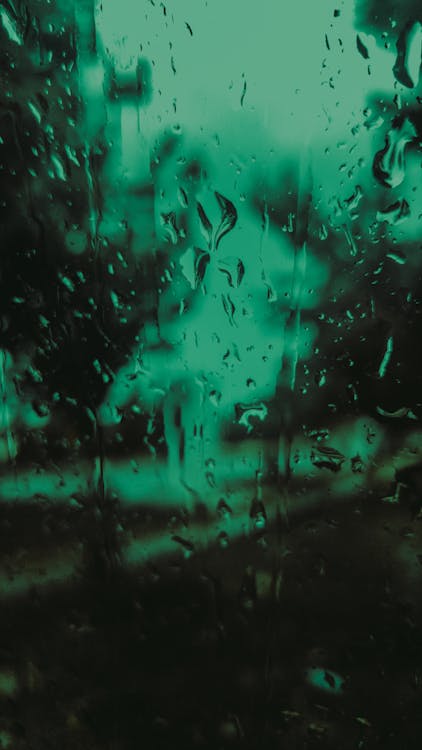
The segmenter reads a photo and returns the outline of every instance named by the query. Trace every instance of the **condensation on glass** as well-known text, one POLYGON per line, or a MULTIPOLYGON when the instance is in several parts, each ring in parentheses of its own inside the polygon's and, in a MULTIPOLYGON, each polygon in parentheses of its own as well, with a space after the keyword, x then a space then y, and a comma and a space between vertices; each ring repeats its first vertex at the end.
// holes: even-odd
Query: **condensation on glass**
POLYGON ((0 7, 0 211, 1 215, 0 312, 0 474, 2 645, 0 652, 1 747, 94 747, 120 750, 146 743, 155 748, 186 747, 390 748, 419 746, 422 673, 420 585, 422 560, 421 179, 421 85, 422 13, 415 1, 280 2, 119 0, 2 0, 0 7))

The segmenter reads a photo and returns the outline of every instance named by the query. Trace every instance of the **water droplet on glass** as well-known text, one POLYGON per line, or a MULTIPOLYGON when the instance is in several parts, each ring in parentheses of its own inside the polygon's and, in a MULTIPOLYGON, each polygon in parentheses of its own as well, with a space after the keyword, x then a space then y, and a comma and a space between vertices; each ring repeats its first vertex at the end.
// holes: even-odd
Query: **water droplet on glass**
POLYGON ((377 211, 376 217, 378 221, 384 221, 390 224, 395 225, 400 223, 410 216, 410 208, 408 203, 405 199, 401 199, 384 209, 377 211))
POLYGON ((221 498, 218 503, 217 508, 217 512, 219 516, 221 519, 226 521, 230 520, 230 519, 232 515, 232 510, 230 506, 225 502, 223 498, 221 498))
POLYGON ((223 531, 221 531, 218 536, 218 543, 221 548, 226 549, 229 545, 229 538, 227 533, 223 531))
POLYGON ((314 466, 320 469, 328 469, 333 472, 338 472, 341 468, 345 460, 345 456, 336 449, 328 446, 319 445, 315 445, 311 453, 311 460, 314 466))
POLYGON ((196 205, 198 214, 200 221, 200 225, 203 235, 207 242, 208 247, 211 248, 212 240, 212 225, 208 218, 202 205, 199 201, 196 205))
POLYGON ((219 260, 218 265, 219 270, 226 275, 230 287, 235 288, 239 287, 242 281, 245 271, 244 265, 240 258, 233 257, 230 257, 219 260))
POLYGON ((173 244, 177 244, 179 235, 178 230, 176 224, 176 215, 174 211, 168 213, 164 213, 160 215, 160 221, 164 229, 164 238, 171 241, 173 244))
POLYGON ((358 34, 356 37, 356 42, 357 48, 359 52, 365 60, 369 59, 369 54, 367 46, 366 46, 362 40, 360 35, 358 34))
POLYGON ((422 25, 418 20, 407 25, 401 33, 397 42, 397 58, 393 70, 395 76, 398 82, 409 88, 413 88, 418 85, 421 65, 422 43, 422 25))
POLYGON ((215 195, 221 211, 221 220, 219 225, 216 230, 215 237, 215 248, 218 249, 219 244, 224 236, 233 229, 237 221, 237 211, 233 203, 228 199, 216 191, 215 195))
POLYGON ((377 152, 374 159, 373 166, 374 175, 383 186, 394 188, 403 182, 405 175, 405 148, 408 143, 412 142, 416 135, 416 131, 414 125, 406 118, 401 123, 394 126, 389 130, 385 140, 385 145, 383 149, 377 152))
POLYGON ((179 201, 180 203, 183 208, 187 208, 189 203, 188 198, 186 191, 182 188, 181 187, 178 189, 178 193, 179 201))
POLYGON ((193 543, 177 535, 173 535, 172 540, 178 544, 183 551, 184 556, 187 560, 193 553, 195 548, 193 543))
POLYGON ((263 502, 259 499, 256 496, 252 501, 249 514, 254 527, 257 531, 261 531, 265 529, 266 525, 267 518, 265 508, 263 502))

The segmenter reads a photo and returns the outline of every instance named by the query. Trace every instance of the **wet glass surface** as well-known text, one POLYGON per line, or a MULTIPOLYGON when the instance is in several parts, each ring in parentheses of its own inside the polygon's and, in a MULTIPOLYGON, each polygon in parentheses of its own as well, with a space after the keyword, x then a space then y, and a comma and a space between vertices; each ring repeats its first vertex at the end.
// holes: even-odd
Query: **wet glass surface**
POLYGON ((21 748, 267 748, 420 748, 422 657, 420 588, 422 581, 422 361, 421 8, 414 0, 298 1, 183 0, 165 5, 157 0, 1 0, 0 9, 0 391, 0 747, 21 748))

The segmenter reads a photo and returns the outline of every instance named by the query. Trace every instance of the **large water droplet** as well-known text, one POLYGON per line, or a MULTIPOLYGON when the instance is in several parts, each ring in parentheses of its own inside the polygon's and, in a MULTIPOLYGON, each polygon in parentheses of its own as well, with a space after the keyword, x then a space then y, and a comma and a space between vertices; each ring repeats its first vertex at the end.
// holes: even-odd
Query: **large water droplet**
POLYGON ((216 231, 215 238, 215 247, 218 248, 220 242, 224 236, 234 228, 237 220, 237 211, 233 203, 218 192, 214 192, 220 207, 221 213, 221 221, 216 231))
POLYGON ((176 222, 176 216, 174 211, 170 212, 161 214, 160 221, 164 228, 164 232, 163 232, 165 239, 170 240, 173 244, 177 244, 179 234, 177 229, 176 222))
POLYGON ((314 466, 321 469, 325 468, 331 471, 336 472, 340 470, 345 459, 345 456, 336 449, 328 446, 317 445, 312 447, 311 460, 314 466))
POLYGON ((7 34, 9 40, 20 46, 23 44, 23 39, 16 20, 13 17, 3 6, 0 10, 0 17, 2 25, 7 34))
POLYGON ((202 233, 207 242, 208 246, 211 247, 212 237, 212 225, 208 218, 202 205, 199 201, 196 205, 197 207, 197 211, 200 221, 200 225, 202 233))
POLYGON ((180 263, 183 274, 193 289, 197 289, 203 281, 210 258, 210 254, 196 247, 194 248, 188 248, 184 254, 180 257, 180 263))
POLYGON ((266 527, 267 518, 265 508, 263 502, 258 497, 254 497, 251 503, 249 514, 254 527, 256 530, 261 531, 266 527))
POLYGON ((394 188, 403 182, 405 175, 405 161, 404 154, 406 145, 412 141, 416 135, 415 126, 406 118, 401 123, 394 126, 390 129, 386 137, 384 148, 375 154, 373 165, 373 171, 375 176, 381 184, 387 187, 394 188))
POLYGON ((218 503, 217 508, 217 512, 219 516, 221 519, 226 521, 230 520, 230 519, 232 515, 232 510, 230 506, 225 502, 223 498, 221 498, 218 503))
POLYGON ((253 430, 253 426, 250 422, 251 417, 257 417, 260 421, 264 421, 268 413, 268 410, 266 406, 262 401, 258 403, 251 404, 237 403, 235 406, 235 415, 237 420, 240 425, 244 425, 247 429, 248 434, 253 430))
POLYGON ((397 80, 406 87, 413 88, 418 85, 420 72, 422 47, 422 27, 421 22, 417 21, 406 26, 400 35, 397 44, 397 57, 396 62, 393 68, 393 72, 397 80))
POLYGON ((229 295, 222 294, 221 296, 224 310, 228 318, 230 325, 235 326, 237 325, 234 319, 234 315, 236 310, 234 303, 229 295))
POLYGON ((229 284, 232 288, 239 287, 243 278, 245 271, 244 265, 240 258, 232 257, 227 257, 219 261, 218 266, 219 270, 225 274, 226 274, 229 284))
POLYGON ((390 224, 395 225, 405 220, 410 214, 410 208, 408 203, 405 199, 401 199, 392 204, 385 209, 377 211, 376 217, 378 221, 384 221, 390 224))

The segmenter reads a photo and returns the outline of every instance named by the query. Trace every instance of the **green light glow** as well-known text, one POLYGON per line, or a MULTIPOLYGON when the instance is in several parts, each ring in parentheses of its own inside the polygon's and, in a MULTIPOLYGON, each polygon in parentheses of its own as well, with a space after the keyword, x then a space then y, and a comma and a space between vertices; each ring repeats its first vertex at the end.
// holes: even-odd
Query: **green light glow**
POLYGON ((0 671, 0 695, 9 697, 13 696, 16 692, 18 687, 16 675, 11 671, 0 671))
POLYGON ((331 671, 323 668, 313 667, 307 671, 307 678, 310 685, 322 691, 339 695, 342 692, 343 680, 339 675, 331 671))

